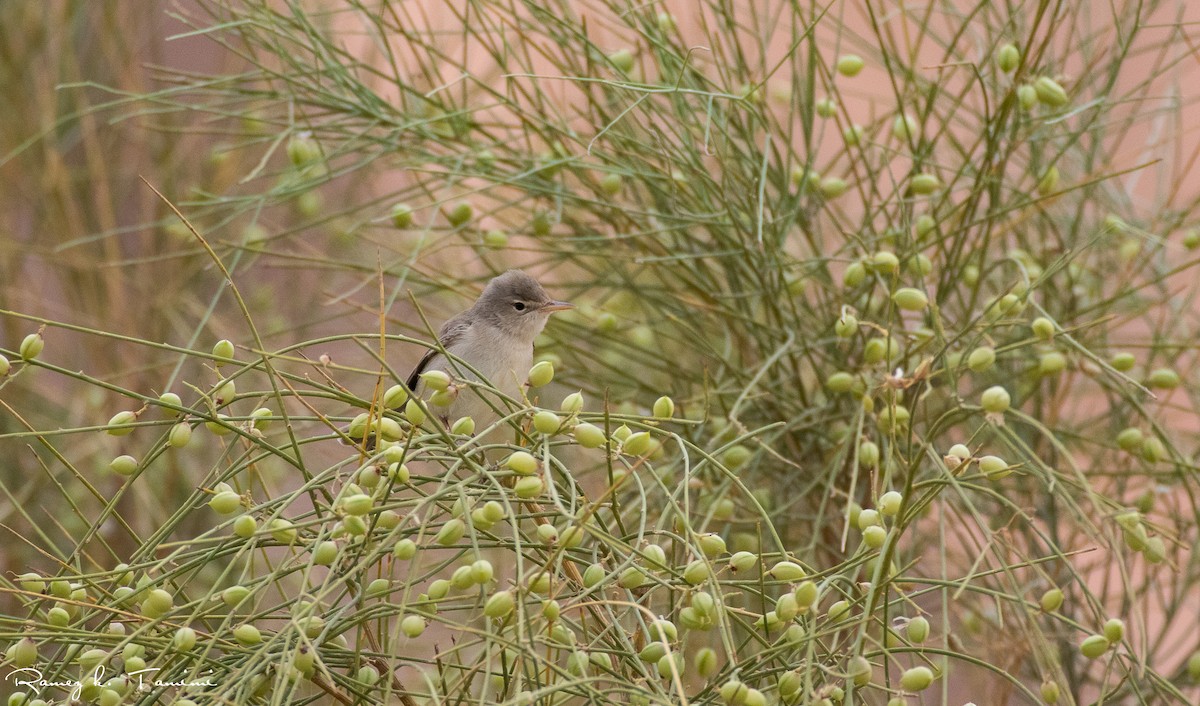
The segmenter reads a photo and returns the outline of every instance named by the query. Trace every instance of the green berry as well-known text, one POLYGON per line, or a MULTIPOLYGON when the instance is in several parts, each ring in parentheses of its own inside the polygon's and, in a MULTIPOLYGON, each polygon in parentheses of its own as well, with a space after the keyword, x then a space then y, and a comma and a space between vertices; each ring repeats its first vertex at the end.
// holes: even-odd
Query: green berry
POLYGON ((915 118, 910 114, 905 113, 896 117, 893 122, 892 129, 892 133, 895 138, 902 142, 910 142, 917 136, 919 127, 915 118))
POLYGON ((920 311, 925 309, 929 303, 927 295, 919 289, 908 287, 897 289, 892 295, 892 299, 898 308, 908 311, 920 311))
POLYGON ((497 229, 489 229, 482 237, 482 242, 485 247, 495 250, 501 250, 507 247, 509 240, 507 235, 504 231, 497 229))
POLYGON ((255 645, 261 643, 262 639, 261 633, 256 626, 247 623, 238 626, 233 632, 234 638, 240 643, 247 646, 255 645))
POLYGON ((408 638, 413 639, 421 636, 425 630, 426 626, 426 621, 424 617, 417 615, 406 615, 401 622, 401 630, 408 638))
POLYGON ((1020 107, 1024 110, 1029 111, 1038 103, 1038 94, 1036 89, 1033 85, 1027 84, 1023 84, 1017 88, 1017 96, 1020 107))
POLYGON ((585 448, 597 448, 603 446, 607 441, 602 430, 600 428, 588 423, 579 423, 574 427, 573 436, 580 445, 585 448))
POLYGON ((877 502, 879 513, 886 517, 895 517, 899 512, 903 503, 903 495, 897 491, 888 491, 881 495, 877 502))
POLYGON ((928 667, 922 666, 907 669, 901 676, 900 683, 902 688, 906 691, 913 692, 921 691, 929 687, 933 680, 933 673, 928 667))
POLYGON ((845 193, 848 188, 847 182, 840 177, 826 177, 821 180, 818 188, 822 196, 827 199, 833 199, 845 193))
POLYGON ((1069 98, 1065 90, 1059 83, 1048 77, 1039 77, 1034 84, 1034 89, 1036 94, 1037 100, 1051 107, 1061 107, 1065 105, 1069 102, 1069 98))
POLYGON ((531 368, 528 374, 528 379, 530 387, 541 387, 550 383, 553 379, 555 372, 553 362, 543 360, 537 363, 531 368))
POLYGON ((524 499, 528 499, 540 496, 544 491, 544 481, 539 477, 533 476, 518 479, 514 486, 514 492, 518 498, 524 499))
POLYGON ((405 229, 411 226, 413 219, 413 211, 411 207, 403 203, 397 203, 392 208, 390 214, 391 224, 398 229, 405 229))
POLYGON ((219 513, 225 515, 232 514, 242 508, 242 498, 236 491, 222 491, 213 495, 208 504, 210 508, 219 513))
POLYGON ((468 201, 460 201, 444 213, 448 221, 452 226, 457 227, 462 226, 472 219, 474 214, 473 207, 468 201))
POLYGON ((1060 688, 1056 681, 1045 681, 1040 688, 1040 692, 1042 699, 1046 704, 1053 705, 1058 701, 1060 694, 1060 688))
POLYGON ((850 338, 857 332, 859 324, 857 318, 850 314, 844 314, 834 323, 834 330, 836 335, 841 338, 850 338))
POLYGON ((1002 386, 993 386, 984 391, 981 397, 981 403, 984 410, 990 413, 1002 413, 1008 410, 1011 404, 1011 397, 1008 391, 1002 386))
POLYGON ((320 159, 321 155, 320 149, 309 133, 302 133, 291 138, 286 149, 288 157, 292 164, 297 167, 304 167, 320 159))
POLYGON ((11 365, 7 357, 1 354, 0 355, 0 377, 6 376, 10 371, 11 365))
POLYGON ((838 57, 836 64, 836 70, 841 74, 848 77, 856 76, 865 67, 865 63, 861 56, 853 54, 848 54, 838 57))
POLYGON ((1047 195, 1053 193, 1057 189, 1060 177, 1059 167, 1051 165, 1040 178, 1036 186, 1037 192, 1041 195, 1047 195))
POLYGON ((1181 383, 1181 379, 1177 372, 1169 368, 1160 368, 1151 372, 1147 378, 1146 383, 1148 387, 1164 389, 1173 389, 1178 387, 1181 383))
POLYGON ((686 583, 694 586, 705 582, 710 577, 710 571, 707 563, 703 560, 696 559, 688 564, 683 573, 683 577, 686 583))
POLYGON ((1144 439, 1144 435, 1142 431, 1135 427, 1130 427, 1123 430, 1117 434, 1116 441, 1120 448, 1128 452, 1135 452, 1141 449, 1144 439))
POLYGON ((1048 613, 1057 611, 1062 606, 1064 599, 1064 594, 1059 588, 1052 588, 1043 593, 1039 602, 1042 610, 1048 613))
POLYGON ((131 456, 127 455, 121 455, 111 461, 109 466, 112 471, 120 475, 127 476, 131 476, 138 469, 138 461, 131 456))
POLYGON ((634 68, 635 62, 635 58, 632 52, 628 49, 623 48, 610 53, 607 57, 610 63, 619 71, 627 74, 634 68))
POLYGON ((38 659, 38 648, 36 643, 29 637, 23 637, 8 648, 6 652, 6 660, 10 662, 15 666, 19 668, 24 668, 29 667, 36 663, 38 659))
POLYGON ((1010 73, 1016 69, 1020 61, 1020 51, 1013 43, 1006 43, 998 48, 995 55, 995 61, 998 68, 1005 73, 1010 73))
POLYGON ((108 423, 106 431, 109 435, 116 436, 124 436, 132 433, 135 429, 134 424, 137 420, 137 416, 135 412, 131 411, 122 411, 111 417, 108 423))
POLYGON ((360 516, 368 514, 371 510, 373 506, 373 500, 369 495, 359 493, 346 496, 341 502, 341 508, 346 514, 360 516))
POLYGON ((1013 470, 1004 459, 993 455, 987 455, 978 459, 980 471, 986 476, 988 480, 999 480, 1011 474, 1013 470))
POLYGON ((854 378, 849 372, 839 371, 828 376, 825 381, 826 388, 835 393, 847 393, 853 388, 854 378))
POLYGON ((442 546, 450 546, 456 544, 464 536, 466 529, 465 523, 460 518, 452 518, 445 523, 440 529, 435 538, 435 541, 442 546))
POLYGON ((27 335, 22 341, 18 349, 20 357, 25 361, 29 361, 35 359, 44 349, 44 339, 40 333, 33 333, 27 335))
POLYGON ((562 426, 562 419, 556 414, 548 410, 540 410, 533 416, 533 426, 535 430, 542 434, 551 435, 558 433, 562 426))
POLYGON ((512 591, 498 591, 491 596, 484 605, 484 615, 495 620, 509 615, 517 601, 512 596, 512 591))
POLYGON ((186 422, 180 422, 172 426, 168 434, 168 444, 174 448, 182 448, 188 445, 192 436, 192 427, 186 422))
POLYGON ((519 475, 531 475, 537 472, 539 464, 535 457, 524 451, 516 451, 511 454, 505 462, 505 467, 519 475))
POLYGON ((929 633, 930 627, 928 620, 921 616, 919 616, 910 620, 906 626, 906 633, 909 640, 916 644, 923 643, 927 638, 929 633))
POLYGON ((882 250, 873 254, 870 264, 876 271, 885 274, 893 274, 898 271, 900 264, 900 260, 892 251, 882 250))
POLYGON ((920 195, 927 195, 932 194, 939 190, 942 186, 940 181, 935 175, 926 173, 921 173, 913 176, 910 181, 910 189, 913 194, 920 195))
POLYGON ((836 102, 830 98, 826 97, 817 101, 815 105, 815 111, 817 115, 823 118, 830 118, 836 115, 838 106, 836 102))
POLYGON ((867 273, 865 263, 856 261, 849 264, 843 274, 843 286, 850 288, 856 288, 865 281, 867 273))
POLYGON ((807 576, 806 572, 803 567, 796 563, 791 561, 784 560, 777 563, 767 572, 776 579, 789 582, 794 582, 802 580, 807 576))
POLYGON ((146 595, 141 604, 141 611, 147 617, 152 619, 160 617, 172 609, 174 605, 172 595, 163 589, 153 589, 146 595))
POLYGON ((1136 364, 1136 359, 1131 353, 1117 353, 1112 357, 1111 362, 1112 367, 1118 371, 1123 372, 1127 372, 1133 369, 1136 364))
POLYGON ((653 416, 657 418, 670 418, 674 415, 675 405, 672 399, 666 396, 662 396, 656 400, 653 406, 653 416))
POLYGON ((1111 643, 1118 643, 1125 637, 1125 625, 1123 621, 1116 618, 1107 620, 1103 627, 1103 636, 1111 643))
POLYGON ((257 521, 253 516, 247 515, 241 515, 234 521, 233 528, 233 532, 235 536, 245 539, 254 535, 257 530, 257 521))
POLYGON ((1081 654, 1088 659, 1097 659, 1110 649, 1111 645, 1104 635, 1091 635, 1081 642, 1079 648, 1081 654))
POLYGON ((621 191, 623 184, 623 180, 621 175, 616 173, 608 173, 600 181, 600 186, 603 192, 609 196, 613 196, 617 194, 621 191))

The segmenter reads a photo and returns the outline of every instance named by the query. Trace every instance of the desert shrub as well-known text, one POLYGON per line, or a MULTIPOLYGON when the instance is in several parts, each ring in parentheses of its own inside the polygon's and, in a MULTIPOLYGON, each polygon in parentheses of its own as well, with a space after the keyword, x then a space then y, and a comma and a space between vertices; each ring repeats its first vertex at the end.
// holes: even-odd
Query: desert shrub
POLYGON ((183 134, 211 158, 188 189, 147 174, 156 215, 139 228, 99 227, 92 243, 146 236, 99 261, 137 267, 139 288, 171 288, 183 305, 111 325, 102 306, 83 323, 29 303, 6 313, 3 443, 15 459, 5 478, 14 543, 2 630, 11 664, 36 666, 48 680, 81 679, 83 696, 103 702, 596 703, 1185 702, 1198 694, 1194 318, 1195 167, 1187 149, 1188 52, 1174 4, 837 4, 824 9, 771 1, 668 6, 599 2, 292 4, 203 0, 178 18, 218 47, 229 66, 214 74, 154 68, 155 88, 130 92, 76 84, 63 89, 100 97, 84 113, 153 135, 183 134), (400 384, 440 320, 466 304, 486 278, 516 265, 537 273, 551 292, 580 306, 552 322, 536 349, 556 374, 486 420, 439 425, 436 398, 411 398, 400 384), (141 667, 163 682, 208 682, 137 688, 141 667), (98 349, 108 365, 98 374, 86 364, 98 349))

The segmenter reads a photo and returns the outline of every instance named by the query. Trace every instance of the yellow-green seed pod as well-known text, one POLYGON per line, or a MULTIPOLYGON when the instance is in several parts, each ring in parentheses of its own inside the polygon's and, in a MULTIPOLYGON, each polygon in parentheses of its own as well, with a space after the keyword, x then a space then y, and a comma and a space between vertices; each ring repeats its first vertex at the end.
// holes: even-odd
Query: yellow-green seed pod
POLYGON ((1039 358, 1038 365, 1038 371, 1040 375, 1047 376, 1059 374, 1067 368, 1068 362, 1065 355, 1056 351, 1043 353, 1039 358))
POLYGON ((805 580, 800 583, 793 593, 801 612, 805 612, 817 603, 819 599, 819 589, 816 583, 810 580, 805 580))
POLYGON ((1079 649, 1081 654, 1088 659, 1097 659, 1109 650, 1111 645, 1104 635, 1091 635, 1083 640, 1080 644, 1079 649))
POLYGON ((925 173, 920 173, 915 175, 911 178, 909 186, 912 193, 918 195, 927 195, 932 194, 941 189, 942 185, 936 175, 925 173))
POLYGON ((771 576, 778 580, 790 582, 800 581, 806 578, 807 574, 803 567, 796 563, 788 560, 784 560, 776 563, 767 573, 771 576))
POLYGON ((758 557, 753 553, 746 551, 739 551, 730 556, 729 565, 732 572, 741 572, 749 570, 758 564, 758 557))
POLYGON ((906 626, 906 633, 909 640, 915 644, 922 644, 927 638, 929 633, 930 627, 928 620, 921 615, 910 620, 906 626))
POLYGON ((992 367, 996 359, 995 349, 987 346, 982 346, 973 350, 968 356, 967 363, 969 368, 976 373, 984 372, 992 367))
POLYGON ((835 393, 847 393, 852 389, 854 382, 854 378, 849 372, 839 371, 828 376, 825 381, 826 388, 835 393))
POLYGON ((1113 368, 1121 372, 1127 372, 1133 369, 1136 364, 1136 359, 1132 354, 1122 352, 1114 355, 1110 362, 1113 368))
POLYGON ((5 654, 6 660, 18 668, 26 668, 35 664, 38 660, 38 648, 36 643, 31 637, 23 637, 8 648, 5 654))
POLYGON ((247 646, 254 645, 261 643, 262 639, 261 633, 257 627, 251 624, 247 623, 238 626, 233 632, 234 638, 240 643, 247 646))
POLYGON ((815 107, 815 111, 818 116, 824 118, 831 118, 836 115, 838 107, 836 101, 828 97, 817 100, 815 107))
POLYGON ((547 360, 543 360, 535 364, 530 370, 528 374, 528 380, 531 387, 541 387, 550 383, 553 379, 555 371, 553 363, 547 360))
POLYGON ((254 535, 257 530, 258 526, 257 520, 253 516, 247 515, 241 515, 233 522, 233 531, 234 535, 240 538, 245 539, 254 535))
POLYGON ((1146 545, 1142 552, 1147 561, 1152 564, 1158 564, 1165 560, 1166 554, 1166 548, 1164 540, 1158 536, 1148 538, 1146 545))
POLYGON ((932 672, 928 667, 922 666, 918 666, 907 670, 901 675, 900 684, 905 691, 914 692, 921 691, 929 687, 932 683, 934 677, 932 672))
POLYGON ((652 438, 648 432, 638 432, 629 436, 622 444, 622 451, 627 454, 633 456, 642 456, 648 453, 652 450, 652 438))
POLYGON ((868 548, 875 549, 881 548, 887 539, 888 531, 881 526, 868 526, 862 530, 863 538, 863 542, 868 548))
POLYGON ((535 475, 518 479, 514 486, 514 492, 518 498, 525 499, 529 499, 541 496, 545 488, 543 480, 535 475))
POLYGON ((1060 695, 1060 688, 1056 681, 1044 681, 1040 688, 1040 692, 1042 699, 1046 704, 1051 705, 1057 703, 1060 695))
POLYGON ((515 451, 505 460, 505 467, 519 475, 531 475, 537 472, 539 464, 536 458, 527 452, 523 451, 515 451))
POLYGON ((919 289, 908 287, 897 289, 892 295, 892 299, 898 308, 908 311, 920 311, 925 309, 929 303, 927 295, 919 289))
POLYGON ((1115 618, 1108 619, 1103 627, 1103 636, 1111 643, 1118 643, 1125 637, 1125 625, 1122 620, 1115 618))
POLYGON ((1064 601, 1064 594, 1059 588, 1052 588, 1043 593, 1040 599, 1040 606, 1043 611, 1048 613, 1057 611, 1062 605, 1064 601))
POLYGON ((433 370, 422 373, 420 377, 427 388, 436 391, 442 391, 448 389, 451 382, 449 374, 441 370, 433 370))
POLYGON ((892 127, 892 133, 895 138, 902 142, 910 142, 917 138, 919 128, 916 118, 910 114, 906 113, 896 117, 893 122, 892 127))
POLYGON ((1037 182, 1036 188, 1039 194, 1044 195, 1050 194, 1056 191, 1059 182, 1060 174, 1058 167, 1051 165, 1044 173, 1037 182))
POLYGON ((390 220, 393 226, 398 229, 405 229, 411 226, 413 221, 413 210, 409 205, 402 203, 398 203, 392 206, 390 213, 390 220))
POLYGON ((138 467, 138 463, 136 459, 129 455, 122 455, 115 458, 110 462, 109 467, 113 472, 123 476, 130 476, 134 474, 138 467))
POLYGON ((667 654, 668 649, 666 643, 655 641, 647 644, 639 653, 639 659, 644 662, 651 663, 657 663, 663 656, 667 654))
POLYGON ((453 423, 450 430, 453 435, 470 436, 474 434, 476 427, 475 421, 469 416, 460 418, 453 423))
POLYGON ((106 431, 109 435, 116 436, 124 436, 132 433, 136 427, 132 426, 137 422, 137 416, 135 412, 131 411, 122 411, 111 417, 108 423, 106 431))
POLYGON ((11 365, 10 362, 6 356, 0 354, 0 377, 7 376, 11 369, 11 365))
POLYGON ((603 446, 607 441, 602 430, 594 425, 587 423, 579 423, 574 428, 572 433, 577 442, 584 448, 597 448, 603 446))
POLYGON ((26 336, 22 341, 18 350, 21 358, 26 361, 36 359, 44 349, 44 340, 40 333, 33 333, 26 336))
POLYGON ((718 658, 715 650, 709 647, 704 647, 696 652, 693 663, 699 676, 703 678, 707 679, 715 675, 719 667, 718 658))
POLYGON ((445 215, 449 223, 455 227, 461 226, 470 221, 474 214, 472 203, 465 201, 460 201, 448 210, 445 211, 445 215))
POLYGON ((455 544, 462 539, 466 530, 466 524, 460 519, 456 518, 452 518, 445 523, 439 530, 435 537, 435 541, 442 546, 450 546, 455 544))
POLYGON ((845 144, 851 147, 860 145, 864 136, 864 130, 862 126, 857 124, 851 124, 844 128, 842 133, 845 144))
POLYGON ((312 551, 312 560, 314 564, 324 566, 331 566, 336 559, 338 552, 338 547, 336 543, 332 541, 326 540, 317 544, 312 551))
POLYGON ((886 517, 894 517, 899 513, 904 499, 902 494, 897 491, 888 491, 881 495, 877 502, 877 507, 880 514, 886 517))
POLYGON ((662 396, 656 400, 653 406, 653 416, 657 418, 669 418, 673 417, 675 409, 675 405, 672 399, 667 396, 662 396))
POLYGON ((746 700, 749 689, 743 682, 734 679, 726 682, 719 688, 719 695, 724 703, 730 706, 745 706, 746 700))
POLYGON ((703 560, 698 559, 689 563, 685 568, 683 575, 684 581, 690 585, 698 585, 705 582, 710 577, 710 571, 707 563, 703 560))
POLYGON ((242 506, 242 498, 236 491, 223 491, 215 494, 208 503, 209 507, 220 514, 228 515, 240 510, 242 506))
POLYGON ((369 495, 359 493, 346 496, 341 503, 341 508, 346 514, 360 516, 368 514, 373 507, 373 500, 369 495))
POLYGON ((626 74, 633 70, 635 63, 635 58, 630 49, 623 48, 610 53, 607 57, 610 63, 619 71, 626 74))
POLYGON ((1033 85, 1027 84, 1023 84, 1017 88, 1017 94, 1018 102, 1021 108, 1026 111, 1032 110, 1038 101, 1038 94, 1036 89, 1033 85))
POLYGON ((702 553, 709 558, 714 558, 726 552, 726 544, 724 540, 720 535, 713 533, 709 533, 698 536, 697 543, 702 553))
POLYGON ((607 196, 613 196, 617 194, 621 191, 623 184, 623 180, 621 175, 616 173, 609 173, 600 179, 600 188, 607 196))
POLYGON ((1005 460, 996 456, 990 455, 979 457, 978 462, 980 471, 986 476, 988 480, 998 480, 1012 474, 1013 470, 1005 460))
POLYGON ((508 244, 508 236, 504 231, 497 229, 490 229, 484 233, 482 240, 483 245, 489 249, 498 250, 504 249, 508 244))
POLYGON ((854 54, 847 54, 839 57, 835 65, 837 72, 845 76, 850 77, 856 76, 865 67, 865 62, 862 57, 854 54))
POLYGON ((860 655, 856 655, 849 660, 847 664, 846 671, 847 675, 855 686, 863 687, 870 683, 870 679, 872 674, 872 667, 869 661, 864 657, 860 655))
POLYGON ((843 286, 850 288, 856 288, 865 281, 867 273, 865 264, 859 261, 856 261, 849 264, 843 274, 843 286))
POLYGON ((513 593, 507 590, 497 592, 490 597, 485 604, 483 613, 488 617, 494 619, 504 618, 512 612, 515 605, 515 601, 513 593))
POLYGON ((834 323, 834 330, 836 335, 840 338, 851 338, 858 330, 859 323, 856 317, 850 314, 844 314, 834 323))
POLYGON ((850 603, 846 600, 839 600, 830 605, 826 613, 826 617, 830 622, 837 623, 842 621, 850 616, 850 603))
POLYGON ((1181 379, 1177 372, 1169 368, 1160 368, 1151 372, 1147 378, 1146 383, 1148 387, 1163 389, 1173 389, 1178 387, 1181 383, 1181 379))
POLYGON ((560 411, 569 414, 577 414, 583 410, 584 404, 584 399, 581 392, 575 392, 566 396, 560 406, 560 411))
POLYGON ((1043 76, 1037 79, 1034 84, 1034 89, 1036 94, 1037 100, 1046 105, 1057 108, 1066 105, 1069 101, 1068 95, 1064 88, 1057 82, 1051 78, 1043 76))
POLYGON ((981 397, 981 405, 985 411, 998 414, 1006 411, 1010 408, 1011 402, 1011 397, 1008 391, 1002 386, 993 386, 984 391, 981 397))
POLYGON ((419 427, 426 421, 427 417, 426 413, 420 404, 416 399, 409 399, 406 403, 404 409, 404 416, 413 425, 419 427))
POLYGON ((1194 682, 1200 681, 1200 650, 1192 653, 1187 662, 1186 667, 1188 675, 1194 682))
POLYGON ((847 191, 848 185, 846 181, 838 177, 826 177, 821 180, 818 188, 822 196, 827 199, 832 199, 842 195, 847 191))
POLYGON ((898 271, 900 264, 900 260, 893 252, 886 250, 881 250, 874 253, 870 263, 874 270, 883 274, 893 274, 898 271))
POLYGON ((533 416, 533 426, 535 430, 542 434, 551 435, 558 433, 562 426, 562 421, 560 417, 553 412, 546 410, 540 410, 533 416))
POLYGON ((1020 61, 1020 51, 1013 43, 1006 43, 998 48, 995 55, 995 61, 998 68, 1005 73, 1010 73, 1016 69, 1020 61))
POLYGON ((149 618, 154 619, 160 617, 168 612, 174 607, 172 595, 163 589, 153 589, 146 595, 141 604, 141 610, 142 614, 149 618))

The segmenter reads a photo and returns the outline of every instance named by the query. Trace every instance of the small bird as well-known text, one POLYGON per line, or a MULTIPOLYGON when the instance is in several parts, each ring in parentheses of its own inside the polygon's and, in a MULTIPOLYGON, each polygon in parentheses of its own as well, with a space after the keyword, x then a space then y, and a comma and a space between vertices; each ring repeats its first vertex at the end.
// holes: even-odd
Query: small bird
MULTIPOLYGON (((520 389, 532 364, 534 339, 541 333, 552 313, 575 308, 571 303, 552 299, 534 278, 519 270, 509 270, 491 280, 470 308, 446 322, 438 332, 438 340, 446 351, 478 371, 479 377, 465 366, 448 359, 436 349, 430 349, 417 364, 407 380, 408 389, 420 395, 421 375, 434 370, 444 371, 453 378, 479 382, 480 378, 508 397, 520 400, 520 389)), ((496 418, 493 408, 504 409, 501 398, 487 394, 474 387, 464 386, 447 409, 432 408, 446 424, 468 415, 480 425, 496 418)))

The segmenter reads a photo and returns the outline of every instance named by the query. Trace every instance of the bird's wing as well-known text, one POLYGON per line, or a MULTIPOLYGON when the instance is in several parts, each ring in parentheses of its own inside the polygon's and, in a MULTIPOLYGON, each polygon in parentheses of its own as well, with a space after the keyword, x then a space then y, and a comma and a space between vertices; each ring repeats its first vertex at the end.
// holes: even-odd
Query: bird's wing
MULTIPOLYGON (((438 339, 443 349, 448 349, 460 340, 470 325, 466 312, 446 322, 439 332, 438 339)), ((420 376, 426 369, 429 364, 439 353, 439 349, 429 348, 411 372, 406 382, 409 391, 415 392, 420 376)))

